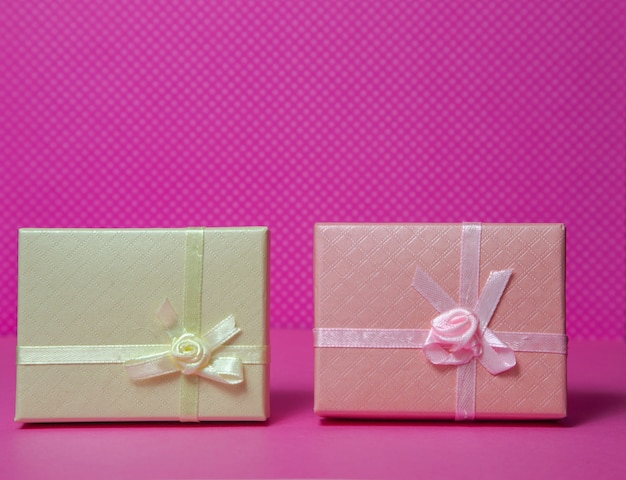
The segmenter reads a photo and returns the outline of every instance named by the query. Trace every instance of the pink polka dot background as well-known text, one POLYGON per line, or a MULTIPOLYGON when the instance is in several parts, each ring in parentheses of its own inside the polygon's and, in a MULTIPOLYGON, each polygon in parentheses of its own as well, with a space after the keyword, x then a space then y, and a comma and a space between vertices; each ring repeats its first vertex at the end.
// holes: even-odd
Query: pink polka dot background
POLYGON ((0 265, 0 332, 11 333, 16 329, 17 231, 19 227, 183 227, 191 225, 269 225, 272 231, 271 312, 274 327, 311 327, 313 319, 313 224, 324 221, 379 222, 564 222, 568 227, 568 333, 575 338, 624 338, 625 310, 626 15, 624 1, 445 1, 299 0, 217 1, 5 0, 0 7, 0 265))

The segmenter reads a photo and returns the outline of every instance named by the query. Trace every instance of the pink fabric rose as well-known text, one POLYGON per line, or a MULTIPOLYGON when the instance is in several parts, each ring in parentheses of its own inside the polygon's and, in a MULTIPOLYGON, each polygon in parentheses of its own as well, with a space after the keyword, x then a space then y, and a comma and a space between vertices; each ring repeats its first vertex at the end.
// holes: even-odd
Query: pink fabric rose
POLYGON ((425 342, 424 351, 427 357, 433 364, 442 365, 459 365, 468 363, 474 358, 480 357, 483 352, 483 345, 480 337, 479 320, 475 313, 463 308, 455 308, 438 315, 431 323, 432 327, 425 342))

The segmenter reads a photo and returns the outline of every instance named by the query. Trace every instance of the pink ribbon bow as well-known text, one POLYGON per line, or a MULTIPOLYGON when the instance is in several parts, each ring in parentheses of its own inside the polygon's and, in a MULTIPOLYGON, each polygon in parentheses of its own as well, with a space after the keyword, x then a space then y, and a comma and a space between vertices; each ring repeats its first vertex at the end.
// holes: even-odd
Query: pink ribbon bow
POLYGON ((494 376, 515 366, 516 362, 514 351, 510 347, 497 337, 495 333, 487 327, 496 308, 512 273, 511 269, 507 270, 491 272, 481 296, 476 304, 470 308, 466 305, 458 306, 442 289, 439 296, 433 298, 429 294, 440 287, 423 271, 418 266, 413 285, 441 314, 431 321, 431 327, 423 348, 425 355, 435 365, 464 365, 476 359, 494 376))

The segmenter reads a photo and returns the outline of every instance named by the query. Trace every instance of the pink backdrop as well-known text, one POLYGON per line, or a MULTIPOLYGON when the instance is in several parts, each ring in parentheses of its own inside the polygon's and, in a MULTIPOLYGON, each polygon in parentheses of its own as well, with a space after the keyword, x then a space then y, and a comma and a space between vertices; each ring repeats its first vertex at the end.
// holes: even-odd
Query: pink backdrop
POLYGON ((18 227, 164 227, 265 224, 272 228, 272 321, 275 326, 311 327, 313 314, 312 261, 313 224, 317 221, 413 221, 564 222, 568 225, 568 333, 575 338, 623 338, 625 311, 625 208, 626 2, 602 0, 550 1, 366 1, 286 0, 262 1, 47 1, 5 0, 0 7, 0 145, 2 180, 0 186, 0 332, 15 332, 18 227))

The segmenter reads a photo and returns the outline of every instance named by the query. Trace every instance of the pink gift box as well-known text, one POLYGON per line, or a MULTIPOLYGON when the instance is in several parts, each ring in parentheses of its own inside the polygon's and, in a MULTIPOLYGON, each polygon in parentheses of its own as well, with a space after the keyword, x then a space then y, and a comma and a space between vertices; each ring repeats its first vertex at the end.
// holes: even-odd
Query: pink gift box
POLYGON ((558 224, 317 224, 315 230, 315 412, 322 416, 398 418, 465 419, 538 419, 563 418, 566 414, 565 262, 565 226, 558 224))

